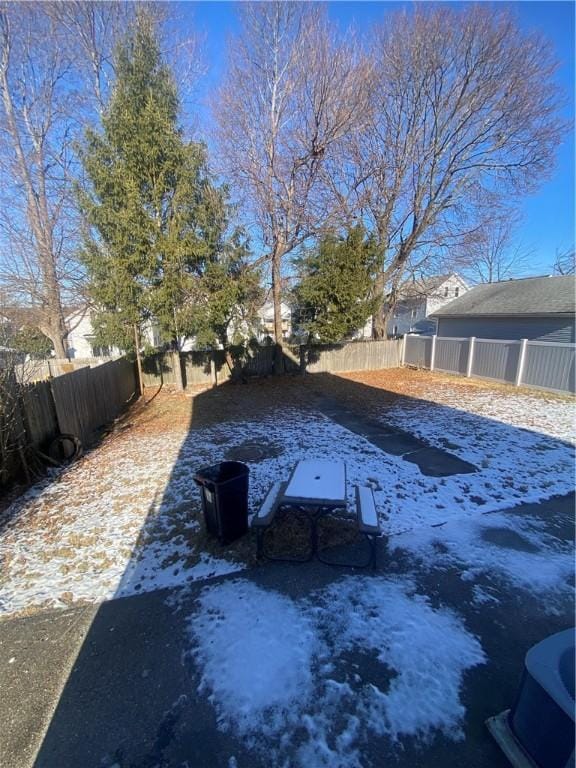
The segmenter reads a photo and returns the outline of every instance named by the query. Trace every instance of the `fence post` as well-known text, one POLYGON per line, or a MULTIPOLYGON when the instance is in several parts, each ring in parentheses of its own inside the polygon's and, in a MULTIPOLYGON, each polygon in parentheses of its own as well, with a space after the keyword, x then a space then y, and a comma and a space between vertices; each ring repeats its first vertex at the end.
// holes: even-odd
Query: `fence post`
POLYGON ((468 359, 467 364, 466 377, 472 377, 472 371, 474 352, 476 337, 470 337, 469 342, 468 359))
POLYGON ((519 387, 521 384, 522 378, 524 371, 526 357, 527 347, 528 340, 525 338, 521 339, 521 344, 516 375, 515 380, 515 386, 519 387))
POLYGON ((299 347, 299 366, 300 374, 304 374, 306 372, 307 358, 306 351, 307 347, 301 344, 299 347))
POLYGON ((435 333, 432 337, 431 353, 430 364, 430 371, 434 371, 435 362, 436 346, 437 336, 435 333))
POLYGON ((172 365, 174 373, 175 383, 176 388, 179 392, 184 390, 184 385, 182 373, 181 360, 180 354, 179 350, 172 350, 172 365))
POLYGON ((210 379, 212 388, 217 386, 216 364, 215 361, 215 353, 213 350, 209 352, 210 358, 210 379))
POLYGON ((408 334, 404 334, 402 338, 401 357, 401 366, 405 366, 406 347, 408 334))

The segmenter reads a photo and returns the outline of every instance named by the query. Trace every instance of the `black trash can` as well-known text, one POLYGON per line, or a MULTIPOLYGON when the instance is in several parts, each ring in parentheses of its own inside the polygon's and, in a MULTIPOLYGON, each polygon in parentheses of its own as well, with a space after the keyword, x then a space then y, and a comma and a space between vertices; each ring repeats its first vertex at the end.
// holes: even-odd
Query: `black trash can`
POLYGON ((227 461, 199 470, 194 476, 195 482, 200 486, 203 511, 208 534, 217 537, 223 545, 242 537, 248 531, 248 491, 249 467, 241 462, 227 461))

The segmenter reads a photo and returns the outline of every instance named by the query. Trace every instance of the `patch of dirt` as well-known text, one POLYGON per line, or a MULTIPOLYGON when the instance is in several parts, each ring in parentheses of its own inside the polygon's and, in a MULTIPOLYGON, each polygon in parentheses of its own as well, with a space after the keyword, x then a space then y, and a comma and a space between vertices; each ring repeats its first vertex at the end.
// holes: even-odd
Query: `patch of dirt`
POLYGON ((341 400, 348 408, 361 410, 365 414, 367 410, 376 409, 381 415, 385 408, 394 406, 402 401, 419 400, 429 401, 431 391, 449 393, 457 403, 459 393, 468 394, 494 392, 501 395, 527 395, 546 401, 574 401, 574 397, 513 386, 418 369, 398 368, 373 371, 346 372, 335 374, 317 374, 306 376, 303 380, 308 387, 341 400))
POLYGON ((240 445, 235 446, 228 450, 224 457, 228 461, 247 461, 255 463, 279 456, 284 452, 284 448, 276 444, 263 442, 259 443, 246 442, 240 445))

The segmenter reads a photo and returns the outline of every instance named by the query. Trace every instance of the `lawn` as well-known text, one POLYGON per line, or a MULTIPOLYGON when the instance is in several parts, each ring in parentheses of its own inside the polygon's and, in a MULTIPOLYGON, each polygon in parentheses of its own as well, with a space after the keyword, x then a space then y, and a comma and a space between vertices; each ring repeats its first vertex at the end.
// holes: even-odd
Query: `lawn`
POLYGON ((130 718, 133 758, 157 761, 161 744, 162 765, 178 765, 187 736, 159 736, 144 759, 144 743, 165 717, 200 723, 194 748, 215 750, 209 764, 234 768, 265 765, 362 767, 394 758, 402 766, 499 765, 499 754, 483 730, 483 720, 511 703, 524 651, 535 641, 571 622, 573 554, 565 495, 573 491, 574 403, 565 398, 408 370, 339 375, 322 375, 265 380, 183 395, 161 392, 134 407, 103 441, 74 465, 28 490, 4 512, 0 537, 0 609, 5 619, 40 616, 41 608, 66 608, 81 615, 82 605, 123 597, 96 612, 77 657, 74 675, 68 679, 42 750, 46 755, 85 764, 84 749, 95 749, 103 766, 119 765, 114 755, 124 715, 108 718, 109 708, 130 712, 131 691, 144 684, 142 668, 163 657, 163 672, 150 676, 154 699, 163 687, 170 706, 162 713, 148 707, 137 724, 130 718), (299 458, 338 458, 346 463, 349 492, 355 483, 371 485, 384 531, 377 574, 319 566, 257 566, 251 535, 226 548, 206 538, 193 474, 198 468, 226 459, 244 459, 250 467, 250 511, 256 511, 272 481, 286 477, 299 458), (476 472, 443 476, 424 474, 411 458, 383 448, 393 427, 476 467, 476 472), (91 693, 104 671, 93 648, 107 647, 105 673, 115 681, 112 692, 91 693), (94 741, 75 738, 72 722, 79 711, 94 724, 94 741), (129 676, 132 658, 143 659, 129 676), (92 698, 98 710, 87 714, 92 698))

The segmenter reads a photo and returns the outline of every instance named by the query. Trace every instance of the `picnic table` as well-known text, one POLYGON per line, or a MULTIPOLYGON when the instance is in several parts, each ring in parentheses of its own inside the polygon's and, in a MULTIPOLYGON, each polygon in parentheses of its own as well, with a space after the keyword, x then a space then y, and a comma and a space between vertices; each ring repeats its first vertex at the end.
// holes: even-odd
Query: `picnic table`
POLYGON ((331 460, 316 459, 300 460, 294 468, 287 482, 278 481, 273 484, 252 523, 257 533, 258 555, 274 560, 294 560, 305 561, 317 557, 322 561, 322 556, 318 549, 318 522, 325 515, 336 512, 342 512, 345 517, 355 519, 359 533, 367 537, 370 544, 370 559, 368 565, 372 564, 375 568, 376 554, 375 538, 381 533, 372 489, 367 487, 356 487, 356 514, 351 516, 347 499, 346 468, 344 462, 331 460), (272 524, 277 513, 281 510, 288 513, 297 511, 305 516, 309 524, 310 536, 309 553, 307 557, 290 558, 265 555, 263 544, 264 533, 272 524))
POLYGON ((316 510, 323 508, 331 509, 346 507, 346 471, 344 462, 328 460, 303 460, 298 462, 293 470, 282 497, 283 503, 299 505, 305 508, 316 510))

